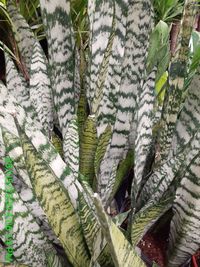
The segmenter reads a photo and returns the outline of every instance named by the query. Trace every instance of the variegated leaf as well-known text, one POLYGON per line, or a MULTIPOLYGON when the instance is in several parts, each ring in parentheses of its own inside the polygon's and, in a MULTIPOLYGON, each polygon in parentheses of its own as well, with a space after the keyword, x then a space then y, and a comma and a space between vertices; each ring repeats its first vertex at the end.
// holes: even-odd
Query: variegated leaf
POLYGON ((193 0, 186 0, 184 5, 184 9, 183 16, 181 23, 180 36, 176 55, 171 62, 169 69, 169 87, 165 95, 164 107, 163 112, 163 126, 161 130, 159 143, 161 148, 161 158, 163 159, 167 157, 168 155, 174 133, 178 115, 180 110, 181 105, 184 99, 184 95, 185 91, 184 82, 187 71, 188 58, 189 54, 189 43, 195 19, 195 15, 197 11, 197 6, 195 5, 193 0))
POLYGON ((106 203, 106 206, 109 205, 117 192, 125 177, 129 172, 133 166, 134 155, 133 151, 129 151, 127 154, 126 158, 119 163, 119 166, 116 166, 116 168, 114 164, 114 169, 112 172, 113 176, 111 176, 108 183, 106 187, 104 196, 102 196, 102 201, 106 203))
POLYGON ((101 202, 97 194, 95 194, 94 197, 94 203, 96 207, 97 211, 97 213, 101 226, 106 240, 107 240, 108 244, 111 254, 112 257, 116 267, 120 267, 123 266, 128 267, 132 267, 134 262, 134 267, 140 267, 145 266, 144 262, 139 257, 134 250, 134 249, 128 241, 123 234, 107 215, 103 209, 101 202))
POLYGON ((22 61, 24 61, 26 69, 27 76, 29 75, 30 69, 31 58, 33 47, 35 40, 34 35, 30 27, 20 13, 15 5, 14 5, 12 0, 8 0, 7 2, 6 0, 7 8, 8 12, 10 16, 14 27, 13 29, 15 36, 15 38, 17 41, 22 58, 22 61))
POLYGON ((200 67, 198 67, 197 71, 188 89, 188 94, 184 104, 178 120, 177 123, 175 135, 173 139, 172 147, 170 152, 170 156, 174 155, 180 150, 182 146, 186 144, 191 140, 193 136, 195 131, 200 128, 200 67))
POLYGON ((136 213, 132 219, 131 232, 131 242, 134 247, 137 245, 142 238, 152 226, 165 212, 171 208, 173 201, 173 197, 163 197, 162 199, 155 204, 156 203, 150 201, 140 210, 136 213))
POLYGON ((5 146, 6 150, 6 154, 10 156, 13 160, 13 165, 15 168, 20 178, 14 183, 18 186, 16 187, 15 185, 15 188, 20 197, 26 205, 36 220, 38 221, 41 228, 44 233, 45 233, 49 240, 54 242, 55 243, 60 244, 57 239, 55 235, 52 231, 48 223, 46 216, 43 211, 39 204, 37 199, 36 199, 32 189, 31 181, 27 172, 24 160, 23 153, 19 137, 16 136, 11 133, 5 128, 2 125, 2 133, 5 146), (23 181, 19 180, 22 179, 23 181))
POLYGON ((0 233, 2 238, 3 236, 3 240, 9 247, 12 243, 13 254, 17 262, 29 265, 34 266, 48 267, 48 261, 46 255, 50 253, 57 257, 56 252, 43 233, 30 212, 19 196, 10 182, 6 186, 6 181, 8 182, 8 178, 5 177, 11 177, 12 181, 12 174, 8 173, 8 169, 5 174, 0 170, 0 196, 1 194, 0 211, 1 216, 0 223, 0 233), (5 225, 13 225, 12 231, 6 230, 5 225))
POLYGON ((174 215, 171 222, 170 231, 169 245, 168 262, 168 266, 177 267, 181 265, 189 258, 198 250, 200 245, 200 241, 198 232, 200 227, 200 212, 199 208, 200 198, 200 153, 198 153, 195 158, 191 161, 181 182, 181 183, 176 192, 176 197, 174 202, 173 209, 174 215))
POLYGON ((200 147, 200 134, 198 131, 192 139, 188 144, 182 147, 182 148, 176 156, 171 158, 167 161, 160 167, 149 177, 142 190, 137 201, 137 209, 139 209, 148 201, 154 201, 154 203, 157 203, 168 190, 171 186, 173 191, 176 189, 180 182, 183 177, 184 173, 186 169, 189 165, 191 161, 195 158, 199 151, 200 147))
POLYGON ((89 83, 89 87, 87 90, 87 99, 91 108, 92 101, 95 95, 96 89, 96 84, 98 77, 99 70, 103 59, 106 48, 108 44, 109 37, 112 30, 113 14, 113 1, 109 0, 110 1, 98 1, 94 2, 90 0, 88 2, 88 8, 90 24, 90 43, 89 45, 91 58, 89 64, 89 76, 90 74, 89 83), (90 6, 92 8, 89 10, 90 6))
POLYGON ((17 103, 21 105, 29 116, 33 119, 37 120, 38 121, 38 125, 40 125, 38 120, 37 119, 35 111, 30 100, 30 94, 28 86, 25 81, 21 74, 21 73, 18 72, 14 63, 10 57, 7 53, 5 53, 6 65, 6 81, 8 92, 8 94, 14 96, 15 100, 16 98, 17 103))
POLYGON ((26 135, 22 130, 16 119, 16 125, 17 125, 21 140, 26 166, 31 179, 34 191, 43 209, 47 216, 49 222, 51 226, 61 243, 70 261, 73 265, 78 267, 85 266, 89 266, 89 257, 87 253, 86 246, 82 235, 81 228, 77 215, 66 190, 63 185, 59 179, 52 171, 41 157, 37 150, 33 146, 26 135), (42 178, 45 177, 45 180, 42 178))
POLYGON ((66 163, 72 171, 74 176, 78 179, 79 167, 79 149, 80 151, 79 144, 79 132, 77 119, 75 118, 76 119, 72 119, 68 125, 68 129, 67 132, 64 137, 63 142, 63 147, 64 159, 66 163))
POLYGON ((14 167, 16 168, 17 172, 19 175, 23 180, 23 181, 28 187, 32 188, 31 182, 27 172, 23 156, 23 152, 21 146, 20 140, 18 136, 16 136, 8 131, 2 124, 1 126, 2 134, 4 143, 6 148, 6 152, 13 160, 14 167))
POLYGON ((75 69, 77 65, 75 62, 75 46, 73 29, 70 14, 70 1, 63 0, 55 1, 40 0, 41 10, 44 23, 46 27, 47 38, 49 51, 50 69, 52 87, 55 107, 58 115, 59 124, 61 128, 63 137, 65 136, 67 129, 67 125, 75 113, 78 102, 80 92, 80 88, 76 88, 77 82, 75 82, 75 78, 77 79, 76 71, 75 69))
POLYGON ((98 144, 96 150, 94 163, 95 167, 95 172, 97 178, 98 176, 99 170, 101 162, 105 154, 106 150, 111 138, 112 134, 112 129, 110 125, 108 125, 105 130, 100 136, 98 140, 98 144))
POLYGON ((53 127, 53 98, 51 90, 50 80, 48 76, 47 65, 48 63, 44 53, 38 41, 36 41, 33 48, 31 60, 31 64, 30 69, 31 67, 30 76, 30 100, 35 109, 37 113, 38 120, 39 120, 45 132, 46 132, 49 137, 53 127))
POLYGON ((88 119, 86 121, 82 135, 82 138, 80 146, 80 173, 83 174, 83 178, 92 186, 94 181, 95 172, 94 165, 95 154, 97 146, 98 141, 97 136, 96 123, 95 118, 93 115, 89 115, 88 119))
POLYGON ((143 178, 147 173, 145 169, 149 153, 150 153, 153 140, 153 135, 152 131, 154 123, 154 116, 153 111, 154 113, 155 95, 155 85, 156 67, 149 75, 144 83, 142 87, 142 92, 138 98, 138 107, 136 112, 137 122, 137 127, 135 144, 134 167, 134 180, 132 189, 132 193, 134 196, 137 195, 139 189, 143 178))
POLYGON ((143 74, 145 67, 145 63, 146 53, 149 41, 149 34, 151 30, 152 23, 152 8, 150 0, 146 0, 142 2, 130 1, 127 14, 126 31, 125 44, 124 42, 125 49, 123 57, 122 66, 120 70, 120 81, 119 79, 120 86, 117 93, 116 110, 117 108, 116 120, 114 126, 113 134, 110 147, 107 151, 100 168, 100 175, 98 183, 99 193, 103 195, 111 173, 114 162, 118 164, 121 159, 125 158, 127 152, 129 148, 128 145, 128 138, 130 134, 130 131, 133 118, 133 113, 136 106, 136 98, 139 91, 142 78, 141 72, 143 74), (137 49, 133 48, 137 46, 137 49))

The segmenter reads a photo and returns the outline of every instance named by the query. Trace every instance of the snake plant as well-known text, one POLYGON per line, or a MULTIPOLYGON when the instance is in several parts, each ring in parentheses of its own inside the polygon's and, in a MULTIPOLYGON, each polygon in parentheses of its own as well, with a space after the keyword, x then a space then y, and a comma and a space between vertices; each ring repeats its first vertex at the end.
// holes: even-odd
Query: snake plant
POLYGON ((104 0, 100 1, 88 0, 81 3, 67 0, 45 0, 35 1, 35 9, 30 5, 28 10, 37 17, 41 14, 47 42, 48 49, 44 49, 40 39, 29 23, 30 16, 24 11, 28 8, 11 0, 7 0, 4 4, 17 45, 17 50, 10 51, 3 43, 5 62, 5 80, 0 81, 0 161, 2 168, 0 172, 0 237, 1 243, 0 262, 4 267, 7 245, 5 223, 7 194, 5 157, 9 156, 13 163, 13 180, 11 193, 13 197, 13 226, 12 237, 13 259, 12 266, 71 267, 138 267, 147 266, 140 256, 138 244, 144 235, 171 212, 168 250, 166 266, 177 267, 187 261, 200 247, 200 214, 198 206, 200 198, 200 58, 197 54, 200 44, 196 44, 195 52, 191 50, 191 39, 195 19, 198 12, 198 3, 192 0, 174 1, 170 8, 168 1, 163 5, 164 9, 158 13, 161 2, 148 0, 104 0), (174 56, 170 55, 170 30, 169 19, 181 15, 180 31, 177 41, 177 50, 174 56), (120 199, 130 199, 129 210, 124 211, 117 195, 124 190, 120 199), (74 15, 80 7, 82 18, 74 15), (172 8, 178 6, 179 10, 173 14, 172 8), (80 30, 81 26, 87 30, 82 34, 80 30), (164 21, 156 21, 162 16, 164 21), (130 186, 125 186, 127 179, 130 186), (12 57, 17 53, 18 57, 12 57))

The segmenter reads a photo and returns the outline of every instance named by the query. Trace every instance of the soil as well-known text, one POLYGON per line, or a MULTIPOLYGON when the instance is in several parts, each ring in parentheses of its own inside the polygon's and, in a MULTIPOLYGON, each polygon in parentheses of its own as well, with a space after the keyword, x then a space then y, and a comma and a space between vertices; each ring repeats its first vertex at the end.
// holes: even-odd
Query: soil
POLYGON ((166 255, 168 236, 167 237, 164 235, 160 235, 149 233, 147 233, 143 238, 138 245, 138 246, 142 251, 145 256, 150 260, 155 262, 161 267, 165 267, 166 257, 166 255))

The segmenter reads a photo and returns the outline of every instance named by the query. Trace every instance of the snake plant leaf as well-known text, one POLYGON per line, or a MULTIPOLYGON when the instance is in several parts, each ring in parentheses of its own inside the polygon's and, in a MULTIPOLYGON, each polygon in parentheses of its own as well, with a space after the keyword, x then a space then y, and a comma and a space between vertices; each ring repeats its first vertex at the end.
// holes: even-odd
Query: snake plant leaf
POLYGON ((63 147, 64 159, 66 163, 72 171, 76 179, 78 179, 79 165, 79 135, 78 122, 76 118, 73 118, 68 125, 68 129, 67 132, 64 137, 63 142, 63 147))
POLYGON ((49 140, 49 138, 42 133, 37 127, 31 119, 27 117, 23 109, 17 106, 17 119, 19 123, 21 128, 25 129, 25 131, 30 141, 46 163, 52 170, 55 174, 61 181, 67 190, 69 194, 70 198, 75 209, 77 208, 78 194, 78 190, 76 189, 82 190, 81 184, 75 178, 72 172, 63 160, 55 148, 49 140))
POLYGON ((26 205, 36 220, 39 221, 39 224, 43 232, 45 233, 49 240, 54 242, 55 243, 60 244, 57 239, 55 235, 52 231, 48 223, 46 216, 43 211, 38 202, 33 192, 31 182, 28 174, 26 168, 24 160, 23 153, 19 137, 18 137, 11 133, 5 128, 2 125, 1 130, 2 128, 2 133, 4 144, 5 144, 6 152, 8 156, 13 159, 13 165, 17 172, 17 173, 22 180, 18 179, 16 184, 18 185, 16 189, 16 186, 15 188, 20 197, 26 205))
POLYGON ((95 236, 99 229, 98 222, 96 218, 96 216, 91 208, 87 202, 85 202, 85 199, 82 192, 79 192, 79 196, 78 200, 79 206, 78 210, 81 223, 85 239, 89 250, 92 256, 93 249, 93 245, 95 236))
POLYGON ((16 124, 18 128, 20 135, 25 161, 27 169, 32 181, 33 188, 38 200, 44 211, 52 228, 60 241, 70 261, 74 266, 78 267, 85 266, 89 266, 89 257, 86 248, 82 233, 81 228, 78 217, 72 204, 69 196, 67 191, 64 187, 60 180, 52 171, 34 147, 29 140, 27 136, 22 130, 16 119, 16 124))
POLYGON ((88 3, 88 8, 90 27, 90 41, 89 45, 91 58, 89 64, 89 87, 87 91, 87 97, 90 108, 95 95, 96 89, 96 85, 99 71, 104 55, 112 29, 113 17, 113 1, 109 0, 110 1, 97 1, 90 0, 88 3))
POLYGON ((98 114, 99 112, 101 102, 103 99, 103 88, 106 78, 108 70, 110 56, 111 56, 112 47, 115 35, 115 15, 113 16, 112 31, 109 37, 108 44, 105 51, 101 65, 99 69, 97 82, 96 83, 96 88, 93 100, 92 99, 91 112, 93 114, 98 114))
POLYGON ((65 136, 67 129, 67 125, 72 118, 76 111, 77 106, 80 92, 80 88, 76 88, 77 82, 75 82, 75 78, 77 79, 75 68, 76 67, 75 56, 76 49, 75 48, 74 34, 71 20, 70 11, 70 1, 61 0, 57 1, 52 1, 40 0, 41 11, 44 23, 46 30, 49 53, 50 71, 54 102, 59 122, 63 137, 65 136))
POLYGON ((164 197, 156 203, 150 201, 138 212, 133 216, 131 226, 131 242, 134 248, 137 245, 142 238, 152 226, 165 212, 171 208, 173 201, 173 196, 169 197, 164 197))
POLYGON ((175 137, 174 135, 171 151, 170 151, 172 155, 174 155, 180 150, 181 146, 188 143, 192 138, 196 129, 199 129, 200 125, 200 82, 199 84, 200 76, 200 67, 198 67, 195 76, 194 76, 188 89, 188 95, 186 99, 179 117, 176 128, 175 137))
POLYGON ((154 112, 155 96, 155 77, 157 68, 154 68, 147 78, 142 87, 142 92, 139 96, 138 102, 137 117, 137 127, 135 145, 134 169, 134 181, 132 190, 136 196, 138 191, 140 187, 141 182, 144 176, 146 175, 145 170, 147 159, 150 152, 153 140, 153 135, 152 130, 154 123, 154 115, 153 110, 154 112))
POLYGON ((111 267, 113 266, 113 262, 110 256, 110 255, 107 243, 102 233, 98 218, 96 214, 96 210, 93 201, 93 195, 94 193, 89 184, 82 179, 80 180, 83 180, 82 184, 83 188, 83 192, 79 192, 79 214, 85 238, 89 249, 92 256, 91 261, 91 266, 95 266, 99 262, 100 266, 111 267))
POLYGON ((104 191, 111 175, 112 167, 114 163, 118 164, 121 159, 124 159, 129 149, 128 138, 129 138, 131 126, 133 118, 133 113, 136 106, 136 99, 140 88, 141 78, 142 80, 141 74, 144 70, 145 66, 146 51, 149 43, 149 36, 152 25, 152 10, 151 1, 147 0, 140 2, 130 1, 127 13, 126 26, 126 34, 124 43, 125 51, 123 52, 120 72, 121 77, 119 81, 120 86, 116 93, 117 95, 116 108, 117 112, 115 116, 116 118, 114 125, 113 134, 110 147, 105 156, 100 168, 100 174, 98 184, 100 195, 104 195, 104 191), (137 46, 137 49, 133 48, 137 46))
POLYGON ((175 132, 175 128, 178 114, 180 110, 181 103, 183 102, 185 95, 184 79, 187 72, 188 57, 189 49, 189 43, 192 31, 197 10, 197 7, 192 0, 186 0, 185 2, 183 16, 181 24, 180 35, 179 41, 177 49, 178 51, 172 61, 169 68, 169 87, 165 94, 165 98, 163 110, 163 126, 161 130, 159 144, 160 142, 161 155, 161 159, 167 157, 170 149, 173 136, 175 132))
POLYGON ((47 69, 48 65, 47 60, 43 51, 38 41, 37 40, 34 44, 32 53, 30 71, 30 100, 37 114, 39 120, 45 132, 50 136, 50 132, 52 131, 53 125, 53 98, 50 86, 50 80, 48 76, 48 72, 47 69))
POLYGON ((124 266, 127 267, 132 267, 134 263, 134 267, 141 267, 146 265, 144 263, 136 253, 131 245, 120 230, 118 228, 112 221, 112 219, 108 217, 103 209, 103 207, 99 198, 97 194, 95 192, 94 197, 94 203, 96 207, 98 217, 105 237, 108 243, 112 257, 116 267, 124 266))
POLYGON ((198 130, 189 143, 182 147, 182 148, 176 156, 171 158, 167 161, 160 167, 149 177, 142 190, 138 198, 137 203, 137 209, 139 209, 148 201, 154 200, 156 204, 161 198, 164 194, 169 188, 174 186, 174 190, 179 186, 180 182, 183 177, 187 167, 190 165, 191 160, 193 160, 199 152, 200 146, 200 134, 198 130))
POLYGON ((134 152, 130 150, 127 154, 126 158, 119 163, 119 166, 116 166, 117 168, 116 170, 115 166, 115 165, 114 165, 112 173, 113 174, 110 178, 107 186, 105 192, 104 197, 103 195, 102 200, 103 204, 105 200, 106 206, 107 206, 110 204, 118 190, 122 183, 125 177, 129 172, 133 166, 134 156, 134 152))
POLYGON ((108 125, 105 130, 100 136, 98 140, 98 144, 96 150, 94 163, 95 169, 95 174, 97 178, 98 176, 99 170, 101 162, 104 156, 109 143, 112 135, 112 130, 111 125, 108 125))
POLYGON ((31 182, 28 174, 26 168, 23 156, 23 152, 21 146, 21 145, 19 137, 16 136, 10 132, 4 127, 1 124, 2 135, 4 143, 6 148, 6 152, 13 160, 14 161, 13 164, 17 171, 17 172, 24 182, 28 187, 32 188, 31 182))
POLYGON ((15 5, 14 5, 12 0, 8 0, 7 2, 6 0, 7 8, 8 12, 12 21, 14 27, 13 29, 15 36, 16 41, 17 41, 20 52, 23 60, 27 69, 26 72, 29 77, 31 58, 32 52, 35 39, 34 35, 30 27, 20 13, 15 5))
POLYGON ((0 193, 1 197, 0 212, 1 216, 0 223, 0 233, 4 243, 9 242, 10 245, 12 243, 13 250, 13 254, 17 262, 29 265, 34 266, 48 267, 48 263, 47 259, 46 254, 50 253, 57 257, 56 252, 52 245, 48 241, 41 230, 39 226, 36 222, 34 218, 15 190, 11 183, 6 185, 7 178, 12 176, 6 171, 5 175, 0 169, 0 193), (5 225, 12 225, 12 232, 6 230, 5 225), (11 233, 12 237, 9 237, 11 233), (10 210, 10 212, 7 211, 10 210))
POLYGON ((200 189, 200 153, 198 153, 194 159, 190 163, 181 182, 181 183, 176 192, 176 197, 174 201, 173 209, 174 215, 172 219, 170 227, 170 231, 168 259, 168 266, 177 267, 181 265, 196 252, 199 248, 200 242, 198 234, 198 230, 200 226, 200 213, 199 209, 200 189))
POLYGON ((82 176, 91 186, 93 185, 95 173, 94 162, 95 155, 98 142, 97 136, 96 123, 95 118, 93 115, 89 115, 87 120, 86 121, 82 135, 82 141, 80 145, 80 169, 79 167, 80 173, 84 175, 82 176))
MULTIPOLYGON (((30 94, 29 89, 21 74, 18 72, 14 63, 10 57, 7 53, 5 53, 6 65, 6 85, 7 83, 8 94, 13 95, 17 101, 17 103, 21 105, 29 116, 33 119, 37 120, 37 119, 34 108, 33 107, 30 100, 30 94)), ((38 121, 38 125, 40 125, 39 120, 38 121)))
MULTIPOLYGON (((98 127, 97 126, 98 136, 104 131, 108 124, 114 125, 116 119, 117 107, 116 103, 118 102, 118 93, 120 89, 122 75, 122 70, 123 64, 122 64, 125 52, 126 27, 127 23, 128 1, 114 1, 114 5, 113 18, 112 28, 105 54, 109 55, 104 59, 105 62, 108 61, 105 69, 107 73, 106 74, 104 83, 102 83, 102 90, 103 94, 102 99, 99 106, 99 111, 97 119, 98 127)), ((102 71, 100 69, 99 73, 102 71)))

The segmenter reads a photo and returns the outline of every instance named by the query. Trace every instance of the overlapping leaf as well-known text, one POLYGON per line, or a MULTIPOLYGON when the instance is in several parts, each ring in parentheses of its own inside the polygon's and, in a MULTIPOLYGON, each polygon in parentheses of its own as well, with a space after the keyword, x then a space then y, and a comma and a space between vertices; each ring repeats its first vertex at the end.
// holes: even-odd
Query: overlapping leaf
POLYGON ((4 177, 12 177, 12 175, 7 173, 5 174, 0 170, 0 193, 1 197, 0 208, 1 217, 0 224, 0 232, 4 242, 6 241, 5 236, 9 234, 13 235, 12 240, 13 253, 16 260, 21 263, 33 266, 42 266, 40 267, 48 266, 48 262, 46 254, 51 253, 56 257, 56 252, 45 236, 36 222, 34 218, 18 194, 14 189, 11 183, 9 187, 5 185, 7 179, 4 177), (9 224, 13 224, 12 232, 7 232, 4 226, 9 224), (13 201, 12 209, 8 208, 8 204, 11 205, 11 198, 13 201), (13 216, 8 215, 8 209, 9 209, 13 216))
POLYGON ((95 193, 94 201, 97 211, 98 217, 100 221, 103 232, 106 239, 107 240, 111 255, 115 264, 115 266, 119 267, 123 266, 128 267, 132 267, 134 262, 134 267, 140 267, 145 266, 145 265, 138 255, 134 251, 134 249, 124 236, 123 234, 106 214, 103 209, 102 205, 99 198, 98 198, 95 193))
POLYGON ((82 234, 81 229, 77 215, 66 190, 61 182, 51 170, 32 145, 24 132, 20 128, 18 122, 16 121, 20 135, 26 166, 31 179, 34 191, 43 209, 46 214, 51 226, 59 239, 70 261, 73 265, 78 267, 85 266, 89 266, 89 256, 88 256, 84 240, 82 234), (42 178, 45 177, 45 180, 42 178))

